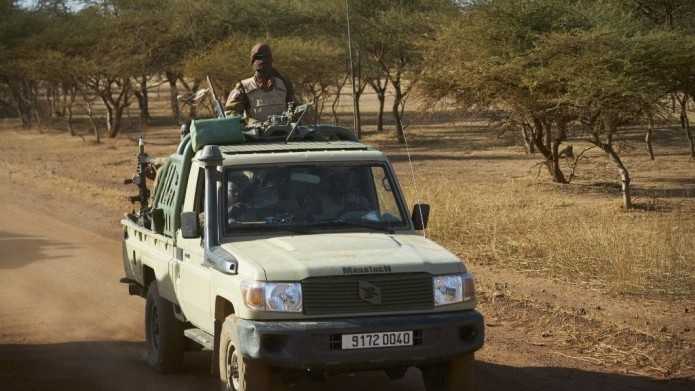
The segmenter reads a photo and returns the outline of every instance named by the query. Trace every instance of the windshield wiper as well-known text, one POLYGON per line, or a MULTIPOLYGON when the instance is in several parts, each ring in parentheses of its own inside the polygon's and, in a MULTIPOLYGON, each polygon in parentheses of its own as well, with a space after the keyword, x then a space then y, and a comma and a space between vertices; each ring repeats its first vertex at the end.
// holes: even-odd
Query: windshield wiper
POLYGON ((306 224, 305 227, 343 227, 341 226, 350 227, 363 228, 368 229, 375 230, 392 234, 396 231, 389 225, 385 225, 380 223, 373 222, 359 221, 351 221, 340 219, 332 219, 330 220, 325 220, 319 221, 315 223, 306 224))

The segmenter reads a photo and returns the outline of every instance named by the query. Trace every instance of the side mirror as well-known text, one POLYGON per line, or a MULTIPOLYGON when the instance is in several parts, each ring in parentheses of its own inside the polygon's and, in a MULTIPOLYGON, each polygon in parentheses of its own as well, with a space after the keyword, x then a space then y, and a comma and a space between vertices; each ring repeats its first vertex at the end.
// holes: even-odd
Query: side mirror
POLYGON ((192 239, 200 237, 198 215, 196 212, 182 212, 181 215, 181 231, 183 238, 188 239, 192 239))
POLYGON ((162 209, 152 209, 151 214, 152 226, 152 230, 156 233, 161 235, 164 231, 164 227, 165 223, 164 212, 162 209))
POLYGON ((412 216, 412 220, 415 230, 423 230, 427 228, 429 218, 430 210, 430 204, 416 204, 413 209, 412 216))

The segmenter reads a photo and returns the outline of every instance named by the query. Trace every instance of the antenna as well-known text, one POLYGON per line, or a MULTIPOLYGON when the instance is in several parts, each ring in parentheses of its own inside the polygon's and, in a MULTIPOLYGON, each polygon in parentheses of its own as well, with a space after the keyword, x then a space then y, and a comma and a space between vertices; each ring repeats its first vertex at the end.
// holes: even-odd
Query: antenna
MULTIPOLYGON (((419 189, 417 185, 416 177, 407 137, 406 126, 403 125, 402 119, 399 119, 403 132, 404 141, 405 141, 406 152, 408 159, 411 175, 413 186, 416 196, 419 194, 419 189)), ((418 206, 417 212, 420 216, 421 221, 424 221, 422 213, 422 208, 418 206)), ((423 237, 427 238, 427 229, 423 227, 423 237)), ((419 199, 416 200, 416 204, 419 204, 419 199)))
POLYGON ((360 133, 359 135, 358 124, 359 120, 358 118, 358 114, 356 109, 357 105, 357 98, 355 82, 354 61, 353 63, 352 48, 351 30, 350 17, 350 13, 349 0, 345 0, 346 10, 347 28, 348 50, 350 69, 352 91, 353 109, 353 131, 357 139, 359 139, 360 133))

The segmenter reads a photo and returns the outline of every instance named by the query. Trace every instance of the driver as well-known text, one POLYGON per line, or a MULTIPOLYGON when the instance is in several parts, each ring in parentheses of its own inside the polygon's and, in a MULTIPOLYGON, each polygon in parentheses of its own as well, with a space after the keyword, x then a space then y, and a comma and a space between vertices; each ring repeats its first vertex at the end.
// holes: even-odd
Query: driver
POLYGON ((273 60, 270 45, 263 43, 258 43, 251 49, 251 63, 255 72, 253 76, 238 83, 230 94, 225 105, 225 110, 227 114, 245 115, 249 123, 258 122, 265 122, 269 116, 282 114, 286 111, 289 103, 294 101, 294 91, 291 83, 272 67, 273 60))

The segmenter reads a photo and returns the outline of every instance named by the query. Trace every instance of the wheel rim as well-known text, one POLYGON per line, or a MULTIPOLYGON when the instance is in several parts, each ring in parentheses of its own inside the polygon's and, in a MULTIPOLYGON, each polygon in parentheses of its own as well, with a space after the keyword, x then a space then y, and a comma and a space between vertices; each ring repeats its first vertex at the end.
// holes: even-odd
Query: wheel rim
POLYGON ((239 369, 239 358, 233 346, 230 342, 227 347, 226 352, 226 363, 227 385, 227 390, 234 391, 238 391, 240 382, 239 369))

